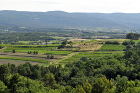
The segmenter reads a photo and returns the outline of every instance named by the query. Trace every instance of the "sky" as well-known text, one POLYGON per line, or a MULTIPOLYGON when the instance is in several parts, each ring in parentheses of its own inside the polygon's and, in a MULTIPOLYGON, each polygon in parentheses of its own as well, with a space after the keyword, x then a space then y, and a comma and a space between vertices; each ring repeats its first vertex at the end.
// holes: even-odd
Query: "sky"
POLYGON ((9 10, 26 11, 40 11, 44 12, 49 11, 58 11, 75 12, 91 12, 108 13, 120 12, 127 13, 140 13, 140 0, 0 0, 0 10, 9 10))

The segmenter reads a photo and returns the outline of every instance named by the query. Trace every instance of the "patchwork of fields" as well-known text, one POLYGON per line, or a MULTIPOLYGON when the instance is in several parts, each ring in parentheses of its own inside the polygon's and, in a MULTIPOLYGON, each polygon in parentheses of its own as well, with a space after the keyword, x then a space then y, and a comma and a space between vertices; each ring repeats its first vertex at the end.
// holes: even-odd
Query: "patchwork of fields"
MULTIPOLYGON (((77 61, 84 57, 91 58, 91 59, 94 58, 103 56, 114 55, 123 55, 125 47, 125 46, 121 44, 125 39, 108 39, 104 40, 100 39, 101 40, 88 40, 76 41, 72 41, 73 43, 73 47, 71 48, 64 48, 58 49, 58 46, 60 46, 60 44, 56 44, 40 45, 39 45, 19 45, 1 44, 0 47, 1 47, 0 52, 0 63, 3 63, 3 60, 8 60, 8 62, 10 62, 9 60, 15 60, 16 62, 20 61, 29 62, 34 64, 34 62, 42 65, 59 64, 64 64, 77 61), (105 44, 106 41, 116 41, 120 43, 120 44, 105 44), (47 58, 51 56, 53 58, 47 58)), ((139 41, 134 41, 137 42, 139 41)), ((24 42, 26 42, 25 40, 24 42)), ((20 64, 19 62, 18 64, 20 64)))

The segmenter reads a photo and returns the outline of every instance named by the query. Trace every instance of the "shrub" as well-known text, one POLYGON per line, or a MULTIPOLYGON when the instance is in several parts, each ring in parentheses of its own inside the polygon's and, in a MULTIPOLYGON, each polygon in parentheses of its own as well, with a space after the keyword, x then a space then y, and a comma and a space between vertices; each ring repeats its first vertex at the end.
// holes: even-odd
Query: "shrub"
POLYGON ((105 44, 114 44, 119 45, 120 43, 116 41, 106 41, 105 44))

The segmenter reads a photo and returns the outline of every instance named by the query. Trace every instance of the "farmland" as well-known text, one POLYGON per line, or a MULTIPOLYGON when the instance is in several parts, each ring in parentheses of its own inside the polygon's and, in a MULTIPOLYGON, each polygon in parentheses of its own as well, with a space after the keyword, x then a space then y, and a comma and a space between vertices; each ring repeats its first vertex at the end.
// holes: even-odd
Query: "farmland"
MULTIPOLYGON (((107 50, 103 51, 105 50, 101 50, 105 48, 104 47, 109 46, 111 45, 104 45, 101 47, 102 48, 96 51, 94 51, 90 52, 92 51, 84 52, 80 52, 64 60, 59 63, 63 64, 66 63, 73 62, 77 61, 84 57, 90 58, 93 59, 99 57, 107 56, 118 55, 123 55, 124 51, 122 50, 123 51, 117 50, 114 51, 114 49, 113 51, 111 46, 110 48, 108 47, 107 50)), ((118 48, 120 47, 119 45, 118 48)), ((122 47, 121 49, 123 49, 122 47)), ((117 46, 116 47, 117 49, 117 46)))
MULTIPOLYGON (((49 65, 64 64, 62 65, 80 60, 82 57, 86 57, 91 58, 109 55, 114 54, 123 54, 123 49, 125 49, 125 48, 121 43, 127 39, 120 38, 122 39, 115 39, 119 36, 115 37, 114 35, 114 39, 96 39, 96 36, 103 37, 108 37, 114 34, 114 32, 109 32, 111 33, 106 32, 102 32, 87 30, 70 29, 35 29, 34 28, 35 32, 32 32, 33 29, 29 28, 24 31, 18 32, 18 30, 24 30, 22 29, 18 28, 13 32, 9 32, 9 31, 1 33, 0 50, 0 59, 3 60, 8 60, 9 64, 11 59, 12 60, 11 62, 15 61, 19 61, 18 65, 19 63, 20 65, 20 61, 28 62, 32 63, 37 62, 38 64, 49 65), (120 43, 120 45, 103 44, 107 41, 116 41, 120 43)), ((121 36, 123 36, 127 33, 123 33, 123 35, 121 36)), ((122 31, 118 33, 122 34, 122 31)), ((3 61, 0 61, 1 62, 3 63, 3 61)))
POLYGON ((116 45, 108 44, 110 45, 106 44, 100 49, 103 51, 110 51, 108 50, 113 51, 121 51, 125 49, 125 46, 121 45, 116 45))
MULTIPOLYGON (((98 40, 86 39, 70 39, 72 38, 68 39, 68 42, 72 42, 72 47, 68 44, 63 48, 58 48, 61 44, 59 40, 57 42, 49 44, 41 45, 36 44, 32 45, 29 43, 34 41, 21 41, 19 42, 23 44, 0 44, 1 49, 0 50, 0 59, 3 60, 15 60, 27 62, 31 62, 29 63, 35 62, 41 65, 46 65, 61 64, 65 65, 65 64, 74 62, 79 60, 84 57, 92 58, 105 56, 110 55, 122 55, 124 51, 123 51, 125 48, 125 46, 121 44, 124 41, 126 41, 126 39, 102 39, 98 40), (119 45, 111 44, 103 44, 108 41, 116 41, 120 43, 119 45), (51 57, 53 58, 48 58, 51 57)), ((58 36, 57 38, 59 38, 58 36)), ((60 38, 62 38, 61 36, 60 38)), ((135 42, 137 42, 136 40, 135 42)))

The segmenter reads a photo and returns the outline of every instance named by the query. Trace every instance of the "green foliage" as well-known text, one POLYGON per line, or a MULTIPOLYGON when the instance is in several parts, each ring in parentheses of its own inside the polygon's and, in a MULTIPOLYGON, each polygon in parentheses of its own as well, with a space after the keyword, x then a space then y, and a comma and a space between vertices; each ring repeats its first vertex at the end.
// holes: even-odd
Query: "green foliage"
POLYGON ((113 85, 112 81, 111 81, 107 79, 105 78, 107 77, 100 77, 102 78, 97 78, 94 83, 93 86, 93 88, 92 92, 95 93, 113 93, 114 92, 113 89, 114 88, 113 85))
POLYGON ((86 81, 85 83, 84 81, 83 88, 84 89, 86 93, 91 93, 92 91, 92 85, 88 82, 86 81))
POLYGON ((126 35, 126 39, 138 40, 140 38, 140 34, 134 33, 129 33, 126 35))
POLYGON ((68 47, 72 48, 73 44, 73 42, 72 41, 68 41, 66 40, 62 42, 60 46, 58 46, 58 49, 65 48, 70 48, 68 47))
POLYGON ((12 50, 12 53, 16 53, 16 50, 12 50))
POLYGON ((8 93, 8 90, 6 85, 1 81, 0 82, 0 93, 8 93))
POLYGON ((77 86, 74 93, 86 93, 84 90, 82 86, 77 86))
POLYGON ((122 93, 140 93, 140 87, 131 87, 133 88, 129 88, 124 92, 122 93))
POLYGON ((47 59, 54 59, 54 56, 52 55, 47 55, 47 59))
POLYGON ((126 46, 129 45, 135 45, 135 42, 131 40, 129 41, 125 41, 121 44, 126 46))
POLYGON ((55 77, 53 73, 48 73, 50 74, 46 74, 45 73, 44 78, 43 80, 46 86, 54 86, 52 85, 56 84, 55 77))
POLYGON ((121 44, 117 41, 106 41, 105 44, 113 44, 118 45, 121 44))
POLYGON ((126 91, 128 85, 127 80, 128 82, 128 78, 124 76, 123 77, 117 76, 116 79, 116 93, 120 93, 126 91))

